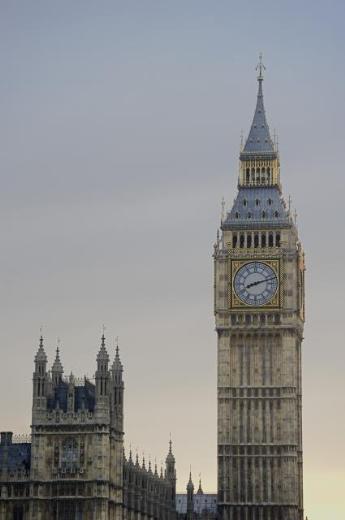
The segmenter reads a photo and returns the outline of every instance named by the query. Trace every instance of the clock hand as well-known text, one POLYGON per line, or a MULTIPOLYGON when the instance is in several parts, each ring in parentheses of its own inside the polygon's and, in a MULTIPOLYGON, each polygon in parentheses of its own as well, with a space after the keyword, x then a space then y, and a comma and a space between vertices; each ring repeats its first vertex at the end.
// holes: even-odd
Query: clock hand
POLYGON ((273 277, 257 281, 253 282, 252 283, 247 285, 246 288, 247 289, 251 287, 255 286, 261 283, 266 282, 271 280, 276 279, 276 276, 273 276, 273 277))

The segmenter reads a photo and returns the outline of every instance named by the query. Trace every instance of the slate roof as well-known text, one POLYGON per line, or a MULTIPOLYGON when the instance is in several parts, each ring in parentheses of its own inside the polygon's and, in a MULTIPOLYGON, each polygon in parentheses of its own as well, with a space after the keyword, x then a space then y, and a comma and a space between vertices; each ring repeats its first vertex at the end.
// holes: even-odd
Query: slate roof
POLYGON ((283 199, 277 187, 240 187, 238 193, 231 210, 227 215, 222 225, 222 229, 230 229, 247 227, 285 227, 290 225, 290 218, 283 199))
POLYGON ((252 125, 244 147, 240 155, 240 159, 245 159, 254 155, 275 156, 276 154, 273 142, 270 135, 269 128, 266 118, 263 97, 263 93, 262 84, 263 80, 261 76, 258 79, 259 85, 258 87, 257 102, 252 125))
MULTIPOLYGON (((90 412, 94 411, 95 405, 95 386, 86 379, 83 386, 74 386, 74 392, 75 396, 74 411, 82 409, 84 402, 84 408, 90 412)), ((59 408, 65 412, 67 411, 67 407, 68 383, 62 380, 54 389, 54 395, 47 400, 47 406, 48 410, 52 410, 56 408, 59 402, 59 408)))
MULTIPOLYGON (((210 494, 198 493, 193 495, 194 505, 194 512, 199 514, 205 511, 216 513, 217 511, 217 494, 210 494)), ((176 509, 178 513, 186 514, 187 510, 187 494, 176 494, 176 509)))
POLYGON ((13 443, 6 445, 0 445, 0 469, 3 471, 10 471, 23 470, 27 472, 29 471, 31 463, 31 443, 13 443))

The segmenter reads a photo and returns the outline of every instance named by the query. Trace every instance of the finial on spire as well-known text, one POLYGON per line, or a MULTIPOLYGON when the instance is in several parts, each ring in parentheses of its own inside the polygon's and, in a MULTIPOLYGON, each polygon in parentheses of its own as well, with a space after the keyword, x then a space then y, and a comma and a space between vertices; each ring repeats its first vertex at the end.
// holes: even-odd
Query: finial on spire
POLYGON ((105 333, 106 327, 103 323, 102 328, 102 346, 105 346, 105 333))
POLYGON ((224 197, 222 197, 221 206, 221 223, 223 223, 225 216, 225 201, 224 197))
POLYGON ((263 81, 263 73, 266 69, 265 65, 264 65, 262 60, 263 56, 262 52, 260 52, 259 57, 259 62, 257 66, 256 65, 256 69, 258 72, 258 78, 257 76, 258 81, 263 81))
POLYGON ((290 194, 288 197, 288 210, 290 216, 291 213, 291 205, 292 199, 290 194))

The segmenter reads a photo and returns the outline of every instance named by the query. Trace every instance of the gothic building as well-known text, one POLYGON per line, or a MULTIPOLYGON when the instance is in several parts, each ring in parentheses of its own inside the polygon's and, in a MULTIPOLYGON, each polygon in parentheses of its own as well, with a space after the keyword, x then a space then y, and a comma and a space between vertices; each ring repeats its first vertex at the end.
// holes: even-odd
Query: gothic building
POLYGON ((124 456, 123 399, 124 394, 123 369, 117 348, 113 364, 109 367, 109 358, 103 334, 97 358, 97 366, 94 383, 86 379, 78 380, 72 375, 64 378, 59 349, 50 372, 47 368, 47 360, 42 337, 37 351, 33 376, 32 430, 31 442, 13 442, 11 432, 1 432, 0 455, 0 520, 173 520, 176 516, 175 502, 176 484, 175 459, 170 445, 165 471, 159 475, 156 466, 153 472, 150 462, 147 469, 145 463, 133 462, 131 454, 128 459, 124 456))
POLYGON ((295 223, 283 198, 280 180, 280 164, 278 150, 271 138, 265 114, 263 98, 263 66, 261 59, 258 68, 258 91, 256 107, 250 132, 240 155, 238 192, 232 208, 222 220, 221 233, 215 245, 214 256, 215 291, 214 296, 216 327, 218 339, 218 511, 220 520, 301 520, 303 516, 302 470, 301 381, 301 350, 304 320, 304 254, 295 223))

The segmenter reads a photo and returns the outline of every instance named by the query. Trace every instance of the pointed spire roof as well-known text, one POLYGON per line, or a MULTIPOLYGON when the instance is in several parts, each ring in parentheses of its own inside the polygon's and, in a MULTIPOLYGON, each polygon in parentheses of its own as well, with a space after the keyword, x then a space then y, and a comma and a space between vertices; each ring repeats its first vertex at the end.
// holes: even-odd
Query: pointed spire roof
POLYGON ((170 438, 169 445, 169 450, 168 454, 166 458, 166 462, 167 464, 171 463, 175 463, 175 458, 172 452, 172 441, 170 438))
POLYGON ((105 336, 103 332, 101 340, 101 344, 100 349, 97 356, 97 361, 104 361, 108 362, 109 360, 109 356, 106 349, 105 344, 105 336))
POLYGON ((244 159, 249 156, 258 155, 275 155, 276 153, 273 142, 270 135, 269 127, 266 119, 263 96, 263 72, 265 68, 262 62, 262 56, 260 53, 260 60, 257 67, 258 73, 258 90, 256 107, 251 128, 244 147, 239 158, 244 159))
POLYGON ((54 362, 52 366, 52 372, 58 373, 61 374, 63 373, 63 367, 60 358, 60 352, 59 347, 57 347, 56 352, 56 356, 54 362))
POLYGON ((46 363, 47 361, 47 356, 45 352, 44 347, 43 337, 42 335, 40 336, 39 347, 35 357, 35 362, 42 362, 46 363))
POLYGON ((197 493, 198 494, 203 494, 202 484, 201 481, 201 476, 199 479, 199 487, 197 493))
POLYGON ((129 455, 128 462, 131 464, 133 464, 132 450, 131 445, 129 451, 129 455))
POLYGON ((189 490, 193 491, 194 489, 194 485, 192 480, 191 467, 190 469, 189 480, 187 484, 187 491, 189 490))
POLYGON ((123 366, 120 359, 119 350, 118 340, 116 337, 116 349, 114 361, 112 367, 113 371, 123 372, 123 366))

